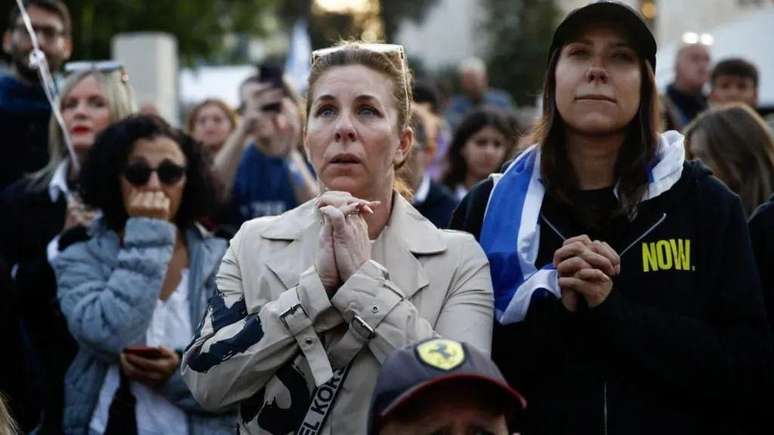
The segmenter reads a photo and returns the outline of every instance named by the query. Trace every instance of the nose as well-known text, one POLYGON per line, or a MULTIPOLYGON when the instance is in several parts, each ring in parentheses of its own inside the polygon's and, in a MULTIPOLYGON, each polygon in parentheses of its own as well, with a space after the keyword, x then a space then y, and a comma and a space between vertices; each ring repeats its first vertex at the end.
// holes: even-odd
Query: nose
POLYGON ((594 56, 590 65, 587 71, 587 78, 589 82, 599 81, 606 82, 608 78, 608 74, 602 58, 602 56, 594 56))
POLYGON ((348 115, 342 115, 339 120, 335 128, 335 140, 338 142, 342 142, 346 141, 353 142, 356 140, 356 132, 348 115))
POLYGON ((157 190, 161 188, 161 183, 158 177, 157 171, 152 171, 148 180, 145 185, 146 190, 157 190))

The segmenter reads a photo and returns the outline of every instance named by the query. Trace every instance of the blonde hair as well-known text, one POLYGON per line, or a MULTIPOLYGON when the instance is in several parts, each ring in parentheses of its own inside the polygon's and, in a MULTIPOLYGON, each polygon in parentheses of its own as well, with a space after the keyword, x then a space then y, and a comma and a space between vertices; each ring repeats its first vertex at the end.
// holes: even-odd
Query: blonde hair
POLYGON ((367 43, 360 41, 345 41, 338 44, 336 49, 318 58, 313 62, 308 80, 309 87, 306 112, 310 113, 311 103, 311 97, 314 93, 314 84, 329 68, 352 65, 361 65, 385 75, 393 85, 393 93, 398 111, 398 129, 401 130, 409 126, 411 114, 412 90, 412 75, 402 52, 380 52, 369 49, 367 43))
POLYGON ((207 98, 194 106, 191 110, 188 117, 187 124, 188 133, 192 135, 200 111, 209 106, 214 106, 219 108, 225 115, 231 127, 231 131, 235 130, 237 123, 237 118, 236 113, 227 103, 220 99, 216 98, 207 98))
MULTIPOLYGON (((737 103, 711 109, 703 113, 687 126, 685 132, 686 144, 700 145, 711 161, 705 162, 728 187, 740 196, 748 217, 756 207, 764 202, 774 189, 774 137, 761 117, 746 105, 737 103)), ((694 157, 691 153, 691 146, 686 146, 689 159, 694 157)))
MULTIPOLYGON (((104 72, 94 69, 89 69, 76 72, 66 78, 61 88, 56 103, 61 111, 63 101, 81 81, 88 77, 94 77, 100 85, 108 104, 111 123, 137 112, 137 107, 133 97, 133 91, 130 85, 126 80, 126 74, 121 70, 104 72)), ((48 146, 49 160, 45 167, 29 175, 31 181, 29 186, 29 190, 42 190, 46 188, 60 163, 69 158, 62 131, 53 114, 49 122, 49 133, 48 146)))
POLYGON ((21 433, 19 428, 8 409, 7 402, 5 396, 0 392, 0 435, 15 435, 21 433))
MULTIPOLYGON (((371 44, 360 41, 343 41, 336 45, 336 49, 314 59, 308 80, 308 92, 306 104, 306 114, 311 113, 311 104, 314 93, 314 85, 325 72, 332 68, 353 65, 360 65, 382 74, 388 78, 393 85, 392 94, 395 100, 398 113, 397 122, 398 132, 410 127, 413 96, 412 91, 412 75, 402 50, 393 52, 377 51, 367 48, 371 44)), ((411 198, 412 194, 411 190, 402 178, 396 174, 393 187, 404 197, 411 198)), ((393 167, 396 171, 404 164, 406 159, 393 167)))

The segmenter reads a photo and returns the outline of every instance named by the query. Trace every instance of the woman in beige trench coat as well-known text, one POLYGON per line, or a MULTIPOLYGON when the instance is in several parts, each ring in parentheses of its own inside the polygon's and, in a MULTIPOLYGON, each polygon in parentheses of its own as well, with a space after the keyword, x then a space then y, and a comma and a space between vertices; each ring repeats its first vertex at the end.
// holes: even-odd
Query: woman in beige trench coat
POLYGON ((184 355, 183 376, 197 400, 207 409, 239 405, 241 434, 365 434, 368 404, 382 360, 395 349, 427 337, 444 336, 469 343, 489 354, 493 313, 493 299, 487 258, 472 237, 464 233, 439 230, 417 212, 400 193, 394 172, 408 155, 414 136, 408 125, 411 107, 410 78, 402 47, 382 44, 349 43, 313 53, 304 147, 326 193, 282 215, 247 221, 231 242, 217 277, 218 295, 213 298, 198 334, 184 355))

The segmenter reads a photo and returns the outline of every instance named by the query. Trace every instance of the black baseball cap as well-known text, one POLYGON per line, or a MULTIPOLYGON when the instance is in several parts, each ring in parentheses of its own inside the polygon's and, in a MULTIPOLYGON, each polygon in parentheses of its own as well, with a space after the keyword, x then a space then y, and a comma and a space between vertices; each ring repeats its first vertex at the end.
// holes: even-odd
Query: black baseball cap
POLYGON ((396 350, 383 363, 372 398, 369 414, 368 427, 369 434, 375 434, 381 422, 399 407, 410 402, 420 394, 439 385, 462 381, 479 383, 483 386, 488 386, 501 394, 501 398, 510 404, 510 408, 516 417, 526 409, 526 400, 514 389, 510 387, 499 370, 491 359, 475 348, 465 343, 443 338, 433 338, 396 350))
POLYGON ((619 23, 625 28, 640 55, 649 62, 654 71, 656 67, 656 55, 657 47, 655 39, 651 31, 640 14, 628 5, 617 1, 599 0, 571 11, 558 26, 554 33, 549 53, 549 60, 554 51, 563 46, 575 33, 583 25, 591 22, 604 21, 619 23))

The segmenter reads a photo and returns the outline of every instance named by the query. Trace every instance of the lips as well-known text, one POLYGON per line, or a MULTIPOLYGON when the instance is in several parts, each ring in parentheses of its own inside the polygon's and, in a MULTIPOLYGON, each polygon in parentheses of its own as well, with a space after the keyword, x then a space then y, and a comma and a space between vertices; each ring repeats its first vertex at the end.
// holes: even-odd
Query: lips
POLYGON ((608 96, 597 94, 590 94, 588 95, 584 95, 576 97, 576 100, 597 101, 603 101, 615 103, 616 102, 614 98, 608 96))
POLYGON ((358 164, 362 161, 356 156, 352 154, 346 153, 341 153, 343 154, 338 154, 329 160, 329 164, 358 164))
POLYGON ((87 127, 83 126, 76 126, 71 129, 71 133, 74 134, 83 134, 90 133, 91 129, 87 127))

